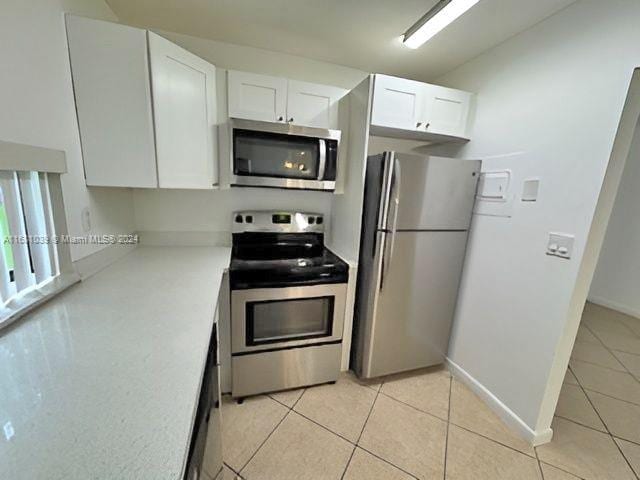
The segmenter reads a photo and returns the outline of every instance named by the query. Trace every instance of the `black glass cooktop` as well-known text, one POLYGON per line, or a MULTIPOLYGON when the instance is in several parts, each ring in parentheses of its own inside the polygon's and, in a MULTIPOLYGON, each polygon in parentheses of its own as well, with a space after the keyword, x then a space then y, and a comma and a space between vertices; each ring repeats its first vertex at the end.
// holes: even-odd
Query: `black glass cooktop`
POLYGON ((231 289, 266 288, 337 283, 345 283, 348 278, 348 265, 323 245, 322 234, 312 233, 297 234, 293 233, 260 233, 253 232, 233 234, 233 250, 230 268, 231 289))

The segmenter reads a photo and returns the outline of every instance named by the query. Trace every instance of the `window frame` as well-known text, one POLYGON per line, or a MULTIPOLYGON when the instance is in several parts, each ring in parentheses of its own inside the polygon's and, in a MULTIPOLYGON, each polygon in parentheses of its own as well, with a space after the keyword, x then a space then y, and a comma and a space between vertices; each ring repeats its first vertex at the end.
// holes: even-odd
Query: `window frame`
MULTIPOLYGON (((47 235, 50 230, 58 237, 68 236, 68 229, 66 220, 61 179, 61 175, 67 172, 65 153, 58 150, 0 141, 0 171, 4 172, 8 171, 16 173, 17 185, 27 185, 27 182, 36 180, 21 172, 38 172, 37 178, 40 188, 46 188, 49 194, 43 196, 43 208, 47 217, 47 235)), ((59 242, 55 244, 48 244, 48 257, 56 257, 51 262, 51 276, 21 291, 0 303, 0 332, 32 310, 80 280, 71 260, 70 246, 68 242, 59 242)), ((24 192, 18 193, 20 202, 18 209, 21 213, 25 203, 24 192)), ((32 244, 27 252, 30 263, 34 263, 33 248, 32 244)), ((20 220, 26 229, 28 220, 25 216, 20 220)), ((10 235, 17 235, 13 231, 10 235)))

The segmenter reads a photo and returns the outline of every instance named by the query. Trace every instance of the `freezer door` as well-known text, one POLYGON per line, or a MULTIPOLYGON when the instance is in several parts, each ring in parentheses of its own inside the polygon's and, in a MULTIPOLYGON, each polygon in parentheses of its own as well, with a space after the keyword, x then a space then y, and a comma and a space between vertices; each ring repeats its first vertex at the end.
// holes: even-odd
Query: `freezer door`
POLYGON ((402 154, 390 154, 393 164, 388 170, 391 176, 390 182, 389 209, 386 218, 386 229, 392 231, 394 224, 398 230, 465 230, 469 228, 476 191, 476 187, 481 164, 480 160, 463 160, 439 157, 426 157, 402 154), (393 209, 397 207, 397 215, 393 209))
POLYGON ((398 231, 391 250, 391 234, 380 232, 379 251, 376 257, 381 258, 375 290, 371 292, 367 337, 365 341, 363 362, 360 375, 367 378, 419 368, 442 363, 446 354, 465 252, 467 236, 467 231, 441 232, 406 232, 398 231))

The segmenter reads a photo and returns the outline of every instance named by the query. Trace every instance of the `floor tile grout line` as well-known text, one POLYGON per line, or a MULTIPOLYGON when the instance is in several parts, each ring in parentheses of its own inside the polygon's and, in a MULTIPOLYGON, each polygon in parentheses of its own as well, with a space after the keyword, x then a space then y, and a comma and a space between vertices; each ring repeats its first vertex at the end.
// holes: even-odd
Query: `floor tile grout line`
MULTIPOLYGON (((230 466, 225 462, 223 460, 223 466, 225 466, 235 474, 236 478, 241 478, 239 479, 244 480, 244 476, 243 478, 242 475, 230 466)), ((223 469, 224 471, 224 468, 223 469)))
POLYGON ((329 432, 348 442, 348 443, 356 447, 356 443, 343 436, 343 435, 332 430, 328 427, 313 419, 294 409, 294 408, 298 403, 306 391, 308 389, 305 389, 294 405, 290 407, 282 403, 277 400, 272 398, 275 401, 289 409, 289 413, 293 413, 298 415, 303 418, 311 422, 329 432))
POLYGON ((259 446, 249 459, 242 467, 239 471, 240 473, 244 470, 257 454, 273 434, 293 410, 289 410, 277 424, 265 439, 259 446))
POLYGON ((610 352, 623 366, 635 380, 639 382, 640 384, 640 376, 629 370, 620 359, 617 354, 624 353, 624 354, 637 356, 640 360, 640 355, 632 353, 615 350, 611 349, 610 352))
POLYGON ((290 406, 279 400, 273 397, 272 394, 277 393, 281 393, 279 392, 273 392, 265 394, 267 397, 283 406, 288 409, 291 410, 295 407, 302 397, 308 388, 304 387, 302 392, 298 398, 294 403, 292 406, 290 406))
POLYGON ((544 473, 542 468, 541 463, 537 450, 537 449, 534 445, 534 450, 536 458, 541 477, 542 480, 546 480, 545 479, 544 473))
MULTIPOLYGON (((621 365, 623 369, 617 369, 591 361, 582 359, 577 357, 572 356, 571 355, 570 360, 577 361, 591 365, 593 365, 612 371, 622 373, 630 373, 625 367, 621 365)), ((617 357, 616 360, 620 363, 622 363, 617 360, 617 357)), ((613 355, 610 351, 609 353, 613 355)))
MULTIPOLYGON (((294 410, 295 406, 300 402, 307 389, 304 389, 294 404, 290 407, 269 395, 270 399, 286 408, 287 412, 247 461, 242 467, 240 471, 244 470, 251 462, 291 412, 293 412, 333 434, 354 446, 340 478, 343 479, 356 452, 357 447, 370 454, 381 461, 403 472, 413 478, 418 478, 409 472, 391 462, 368 450, 359 444, 380 394, 392 400, 409 407, 414 410, 432 417, 447 423, 445 441, 444 478, 446 478, 446 469, 448 450, 448 443, 450 424, 451 424, 494 443, 531 458, 533 457, 515 448, 488 437, 451 421, 451 404, 453 377, 451 375, 450 379, 447 418, 445 421, 440 417, 405 403, 383 392, 382 390, 384 382, 381 383, 377 390, 373 389, 376 393, 372 404, 355 444, 351 441, 318 422, 294 410)), ((242 474, 227 465, 230 470, 242 478, 242 474)), ((539 465, 541 462, 537 455, 537 451, 533 449, 539 465)))
POLYGON ((631 443, 635 445, 640 447, 640 443, 639 441, 629 440, 629 439, 618 436, 619 435, 612 434, 613 438, 619 440, 625 441, 626 442, 631 443))
POLYGON ((288 410, 291 410, 292 408, 284 403, 270 396, 268 396, 269 398, 280 405, 284 407, 288 410))
POLYGON ((375 396, 358 438, 355 443, 354 443, 341 435, 331 430, 327 427, 307 417, 299 412, 292 409, 291 411, 318 425, 331 433, 338 436, 349 443, 354 446, 354 448, 341 478, 342 479, 345 475, 352 458, 355 454, 356 449, 359 448, 364 451, 408 475, 417 480, 417 477, 399 466, 359 445, 360 440, 378 398, 380 394, 384 394, 381 391, 384 381, 382 381, 377 389, 371 389, 377 392, 375 396))
MULTIPOLYGON (((530 458, 534 458, 533 456, 521 451, 516 448, 512 447, 471 429, 451 421, 450 417, 449 415, 448 420, 444 420, 440 417, 433 414, 420 409, 402 401, 395 398, 381 391, 380 393, 386 397, 401 404, 411 408, 421 413, 426 414, 434 418, 447 423, 455 426, 469 432, 480 436, 484 438, 497 444, 510 449, 514 451, 522 454, 530 458)), ((453 383, 453 374, 451 380, 453 383)))
POLYGON ((576 379, 578 383, 589 403, 597 415, 604 426, 611 440, 622 456, 627 464, 632 473, 636 478, 638 480, 640 480, 640 477, 636 473, 631 464, 622 450, 620 446, 616 441, 608 426, 602 417, 600 413, 590 398, 582 385, 582 384, 571 368, 570 368, 572 373, 576 379))
MULTIPOLYGON (((296 414, 322 428, 328 432, 337 436, 348 443, 353 446, 351 454, 343 472, 340 478, 342 480, 347 470, 351 460, 357 447, 357 444, 348 439, 318 422, 295 410, 294 409, 308 389, 304 388, 301 394, 291 407, 268 395, 271 399, 284 406, 288 409, 287 415, 285 417, 292 413, 296 414)), ((263 443, 245 465, 243 470, 257 453, 275 430, 275 428, 263 443)), ((280 423, 285 419, 283 418, 280 423)), ((279 423, 276 428, 279 426, 279 423)))
POLYGON ((382 387, 384 380, 380 384, 368 413, 364 423, 358 436, 356 440, 356 445, 359 445, 359 443, 363 434, 370 417, 378 398, 381 393, 382 387))
POLYGON ((587 425, 575 420, 561 415, 554 414, 554 418, 559 418, 563 420, 568 421, 575 424, 594 431, 605 434, 611 434, 605 430, 601 430, 589 425, 587 425))
MULTIPOLYGON (((622 366, 628 374, 632 376, 639 384, 640 382, 628 369, 615 355, 612 351, 618 351, 607 346, 603 340, 599 337, 597 333, 590 328, 586 323, 584 326, 601 344, 622 366)), ((624 353, 631 353, 629 352, 621 352, 624 353)), ((582 320, 581 323, 582 325, 582 320)), ((575 341, 574 344, 575 346, 575 341)), ((607 367, 602 367, 605 368, 607 367)))
POLYGON ((401 404, 411 408, 421 413, 426 414, 441 421, 445 422, 449 421, 441 417, 432 413, 421 409, 403 401, 396 398, 386 393, 382 392, 379 393, 387 398, 388 398, 401 404))
POLYGON ((559 418, 566 421, 573 423, 582 427, 587 428, 596 432, 611 436, 615 439, 621 440, 635 445, 640 446, 640 442, 628 439, 606 431, 600 430, 591 426, 581 423, 573 419, 559 415, 554 415, 555 418, 559 418))
MULTIPOLYGON (((436 415, 424 411, 401 401, 382 392, 383 381, 380 385, 378 390, 372 389, 377 392, 359 436, 355 444, 341 435, 331 430, 325 426, 309 418, 293 409, 301 399, 307 389, 305 389, 294 405, 290 407, 275 399, 267 395, 273 401, 287 408, 288 412, 274 428, 256 450, 246 463, 241 467, 240 472, 247 466, 290 413, 293 412, 346 441, 350 444, 367 452, 382 461, 400 470, 414 478, 418 478, 409 472, 361 446, 359 443, 363 434, 374 407, 380 394, 390 399, 408 407, 416 411, 447 423, 447 436, 450 423, 455 426, 515 452, 522 454, 529 458, 535 458, 530 455, 523 452, 515 448, 500 442, 463 426, 450 421, 450 414, 451 392, 453 380, 453 375, 450 378, 450 390, 448 420, 444 420, 436 415)), ((354 448, 352 455, 356 452, 354 448)), ((345 468, 343 475, 347 472, 345 468)), ((445 453, 445 463, 446 461, 446 451, 445 453)), ((240 473, 236 473, 239 475, 243 478, 240 473)), ((351 460, 351 456, 347 466, 351 460)))
MULTIPOLYGON (((530 458, 534 458, 533 456, 519 450, 509 445, 503 443, 473 430, 469 428, 454 422, 451 419, 450 410, 446 421, 447 423, 479 436, 485 439, 524 455, 530 458)), ((380 392, 388 398, 414 409, 419 412, 424 413, 442 421, 443 419, 431 413, 424 411, 404 402, 401 401, 383 392, 380 392)), ((451 382, 453 383, 454 379, 454 375, 451 375, 451 382)), ((449 402, 451 402, 451 391, 450 395, 449 402)))
MULTIPOLYGON (((590 332, 600 343, 602 347, 610 353, 622 366, 626 370, 621 373, 626 373, 632 377, 632 379, 639 383, 640 381, 616 356, 614 352, 618 350, 609 348, 595 331, 594 331, 586 324, 584 324, 584 328, 590 332)), ((620 372, 620 370, 615 370, 592 362, 588 362, 583 360, 577 359, 573 360, 597 366, 610 370, 620 372)), ((636 405, 640 406, 639 404, 625 400, 620 399, 604 393, 595 391, 611 398, 612 398, 636 405)), ((587 389, 585 390, 596 391, 591 389, 587 389)), ((620 352, 623 353, 630 353, 628 352, 620 352)), ((572 370, 572 372, 575 377, 575 374, 572 370)), ((574 345, 578 342, 574 342, 574 345)))
MULTIPOLYGON (((568 369, 569 368, 576 379, 581 390, 583 394, 587 399, 592 408, 605 428, 607 432, 600 432, 607 434, 611 437, 613 437, 609 428, 602 417, 600 413, 591 399, 588 395, 586 390, 582 384, 571 367, 569 365, 568 369)), ((577 424, 579 422, 572 422, 577 424)), ((600 392, 595 392, 598 393, 600 392)), ((588 428, 590 427, 585 427, 588 428)))
POLYGON ((349 443, 350 445, 354 446, 357 444, 340 434, 332 430, 328 427, 309 417, 295 410, 291 410, 291 412, 301 417, 322 428, 328 432, 336 436, 349 443))
POLYGON ((573 476, 581 480, 585 480, 584 478, 577 474, 569 471, 564 468, 550 463, 542 460, 539 460, 540 464, 544 464, 544 465, 552 467, 563 472, 573 476))
POLYGON ((612 396, 612 395, 595 390, 591 388, 583 387, 584 390, 590 392, 602 395, 603 396, 625 403, 636 406, 636 407, 640 407, 640 404, 616 397, 612 396))
POLYGON ((451 375, 449 377, 449 386, 448 407, 446 424, 445 445, 444 459, 443 472, 443 480, 446 480, 447 468, 448 443, 449 439, 449 435, 451 412, 451 400, 453 379, 451 375))
MULTIPOLYGON (((363 431, 370 414, 373 408, 373 403, 365 422, 358 438, 355 442, 347 438, 341 434, 332 430, 332 429, 296 410, 294 408, 298 403, 306 391, 306 388, 304 391, 292 407, 290 407, 274 398, 268 397, 288 409, 289 411, 294 413, 302 417, 327 431, 335 435, 344 440, 353 446, 357 446, 357 443, 363 431)), ((376 400, 378 395, 374 399, 374 405, 376 400)))
POLYGON ((304 388, 302 392, 298 398, 290 408, 291 410, 295 410, 294 409, 300 401, 305 394, 308 389, 309 388, 304 388))
POLYGON ((356 448, 358 448, 364 451, 378 459, 391 466, 399 470, 408 475, 414 479, 418 480, 418 477, 410 472, 386 459, 383 457, 360 445, 357 445, 356 448))
POLYGON ((352 451, 346 464, 341 475, 340 480, 343 480, 345 476, 351 461, 355 453, 357 447, 358 446, 354 445, 352 451))
MULTIPOLYGON (((275 401, 288 408, 289 411, 287 415, 293 413, 298 415, 315 424, 330 433, 339 437, 354 447, 341 478, 342 479, 346 473, 347 470, 356 449, 359 448, 386 463, 417 480, 417 477, 391 462, 364 448, 358 444, 373 408, 378 397, 381 392, 378 390, 375 397, 366 419, 364 423, 357 441, 355 443, 343 436, 316 421, 293 409, 293 407, 289 407, 272 398, 275 401)), ((303 393, 293 406, 295 406, 305 393, 303 393)), ((251 458, 244 467, 250 462, 251 458)), ((380 388, 383 387, 381 383, 380 388)), ((258 450, 263 446, 261 445, 258 450)))
POLYGON ((505 444, 485 435, 475 431, 467 427, 458 424, 454 422, 450 422, 450 424, 465 431, 481 437, 503 447, 507 448, 513 451, 523 455, 529 458, 535 458, 535 456, 526 453, 511 446, 505 444))
MULTIPOLYGON (((612 320, 615 322, 623 325, 629 331, 631 335, 640 339, 640 334, 637 333, 630 327, 624 322, 620 320, 612 320)), ((602 305, 596 304, 594 304, 604 308, 608 310, 628 316, 634 319, 635 320, 640 320, 640 319, 637 318, 624 313, 609 307, 606 307, 602 305)), ((587 301, 587 303, 591 303, 593 304, 592 302, 587 301)), ((585 326, 589 326, 586 323, 585 326)), ((591 330, 591 326, 589 329, 591 330)))

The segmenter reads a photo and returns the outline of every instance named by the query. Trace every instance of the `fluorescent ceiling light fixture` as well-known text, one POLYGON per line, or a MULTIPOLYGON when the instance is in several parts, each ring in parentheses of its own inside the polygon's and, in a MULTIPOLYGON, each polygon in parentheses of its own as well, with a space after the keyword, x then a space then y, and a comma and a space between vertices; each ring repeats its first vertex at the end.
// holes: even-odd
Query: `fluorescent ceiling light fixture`
POLYGON ((404 33, 403 40, 404 45, 415 50, 438 33, 458 18, 476 4, 480 0, 441 0, 415 24, 404 33))

